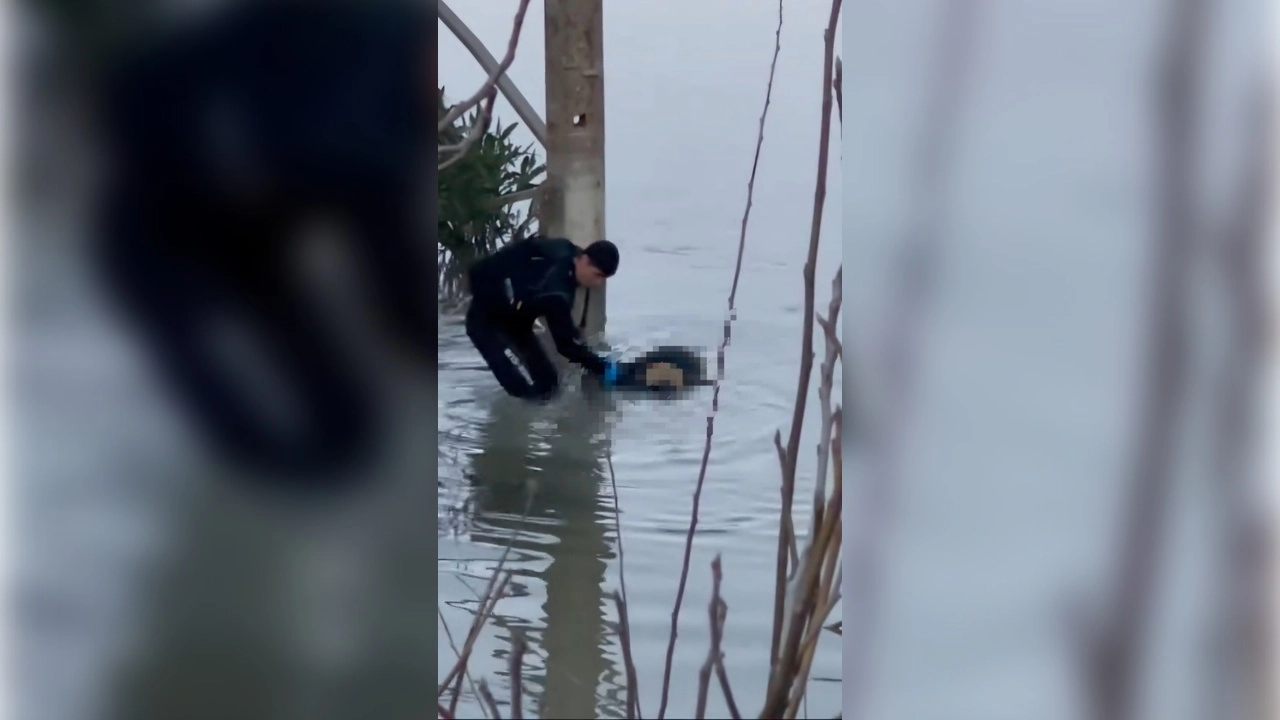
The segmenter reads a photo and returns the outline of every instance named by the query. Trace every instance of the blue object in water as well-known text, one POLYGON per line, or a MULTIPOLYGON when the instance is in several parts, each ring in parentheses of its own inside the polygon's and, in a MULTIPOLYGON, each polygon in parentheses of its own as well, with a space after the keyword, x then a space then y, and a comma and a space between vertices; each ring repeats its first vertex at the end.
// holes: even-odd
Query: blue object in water
POLYGON ((649 351, 632 360, 616 363, 613 386, 621 389, 642 390, 654 392, 669 393, 693 387, 709 384, 704 359, 690 348, 678 346, 662 346, 649 351))

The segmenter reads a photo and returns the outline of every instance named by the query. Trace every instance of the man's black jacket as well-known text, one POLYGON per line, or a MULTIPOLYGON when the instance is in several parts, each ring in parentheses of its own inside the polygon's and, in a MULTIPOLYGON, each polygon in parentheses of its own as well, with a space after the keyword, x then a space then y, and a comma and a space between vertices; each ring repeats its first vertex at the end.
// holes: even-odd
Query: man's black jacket
POLYGON ((583 345, 572 318, 572 306, 578 285, 574 275, 574 260, 582 251, 567 239, 535 238, 511 244, 475 264, 470 270, 469 277, 474 306, 489 321, 515 331, 529 331, 538 317, 545 318, 558 352, 566 358, 596 375, 604 374, 606 361, 583 345))

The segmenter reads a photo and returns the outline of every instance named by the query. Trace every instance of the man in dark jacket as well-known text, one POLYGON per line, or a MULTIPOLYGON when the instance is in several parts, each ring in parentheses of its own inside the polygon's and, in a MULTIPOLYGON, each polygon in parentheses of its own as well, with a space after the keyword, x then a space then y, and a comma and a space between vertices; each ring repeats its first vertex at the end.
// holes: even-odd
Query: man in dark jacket
POLYGON ((597 289, 617 270, 619 254, 615 244, 602 239, 582 250, 566 239, 537 238, 511 244, 472 266, 469 276, 472 300, 466 319, 467 333, 503 388, 513 396, 529 399, 545 399, 554 394, 559 384, 558 371, 534 335, 534 323, 539 317, 544 318, 559 353, 611 387, 617 380, 617 365, 591 351, 582 343, 571 313, 577 288, 597 289))

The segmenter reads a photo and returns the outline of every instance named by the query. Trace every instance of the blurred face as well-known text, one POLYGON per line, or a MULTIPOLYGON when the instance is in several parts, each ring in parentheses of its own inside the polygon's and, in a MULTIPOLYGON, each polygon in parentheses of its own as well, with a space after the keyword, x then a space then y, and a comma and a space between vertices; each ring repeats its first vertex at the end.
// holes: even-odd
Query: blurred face
POLYGON ((596 267, 586 255, 579 255, 575 261, 575 277, 579 285, 588 289, 595 289, 601 287, 604 283, 606 279, 605 274, 596 267))

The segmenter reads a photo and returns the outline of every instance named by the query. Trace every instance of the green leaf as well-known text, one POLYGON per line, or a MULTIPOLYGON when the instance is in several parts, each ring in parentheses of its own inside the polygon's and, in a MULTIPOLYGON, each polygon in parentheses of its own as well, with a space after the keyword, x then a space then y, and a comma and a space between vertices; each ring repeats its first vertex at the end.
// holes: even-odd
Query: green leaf
MULTIPOLYGON (((539 161, 535 144, 518 145, 511 140, 518 123, 504 125, 494 117, 487 132, 462 159, 440 173, 437 199, 439 210, 438 228, 439 232, 438 267, 440 286, 445 297, 461 290, 463 273, 475 261, 492 253, 510 241, 518 231, 526 235, 536 232, 535 222, 521 229, 525 215, 511 207, 497 207, 496 199, 502 195, 535 187, 546 168, 539 161)), ((458 119, 453 125, 438 133, 438 144, 456 144, 461 141, 471 123, 480 115, 478 109, 466 120, 458 119)), ((448 112, 442 87, 438 99, 439 118, 448 112)))

